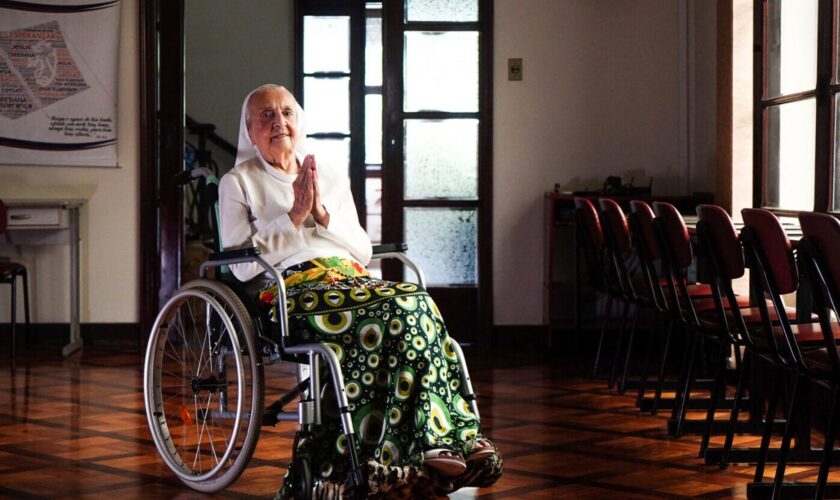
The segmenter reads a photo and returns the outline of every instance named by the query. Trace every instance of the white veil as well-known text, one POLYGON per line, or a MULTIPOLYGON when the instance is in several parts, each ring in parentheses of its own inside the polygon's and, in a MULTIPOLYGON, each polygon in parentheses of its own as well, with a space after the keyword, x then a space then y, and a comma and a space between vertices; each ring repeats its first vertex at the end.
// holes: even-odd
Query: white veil
MULTIPOLYGON (((249 135, 246 122, 247 108, 250 97, 255 93, 271 88, 281 89, 287 91, 285 87, 275 84, 264 84, 251 91, 245 98, 242 105, 240 121, 240 127, 236 159, 233 166, 236 166, 257 156, 264 163, 266 162, 252 141, 249 135)), ((305 141, 306 143, 305 120, 304 111, 295 98, 295 103, 297 107, 297 138, 295 150, 298 157, 302 158, 306 155, 305 141)))

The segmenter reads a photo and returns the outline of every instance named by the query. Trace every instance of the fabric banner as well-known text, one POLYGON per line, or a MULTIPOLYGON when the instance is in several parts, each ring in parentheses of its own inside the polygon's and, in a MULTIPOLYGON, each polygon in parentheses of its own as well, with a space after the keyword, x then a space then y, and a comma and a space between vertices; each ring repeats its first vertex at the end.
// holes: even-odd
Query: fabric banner
POLYGON ((40 0, 22 1, 0 0, 0 164, 52 165, 61 166, 117 166, 117 107, 120 0, 40 0))

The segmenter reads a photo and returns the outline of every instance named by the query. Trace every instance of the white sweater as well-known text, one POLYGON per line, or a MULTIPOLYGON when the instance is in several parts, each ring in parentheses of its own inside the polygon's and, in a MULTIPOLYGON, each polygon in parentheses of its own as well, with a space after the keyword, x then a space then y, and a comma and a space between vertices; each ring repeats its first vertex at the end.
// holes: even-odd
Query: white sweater
MULTIPOLYGON (((365 266, 369 263, 372 251, 370 239, 359 223, 348 180, 326 165, 318 163, 319 186, 321 201, 330 215, 328 229, 316 223, 310 213, 299 229, 295 227, 288 215, 294 200, 292 184, 297 175, 286 175, 267 165, 259 158, 253 158, 238 165, 222 177, 219 188, 220 225, 223 248, 229 250, 254 246, 260 249, 262 258, 281 270, 317 257, 333 257, 352 258, 365 266)), ((248 281, 264 271, 256 262, 231 266, 234 275, 241 281, 248 281)))

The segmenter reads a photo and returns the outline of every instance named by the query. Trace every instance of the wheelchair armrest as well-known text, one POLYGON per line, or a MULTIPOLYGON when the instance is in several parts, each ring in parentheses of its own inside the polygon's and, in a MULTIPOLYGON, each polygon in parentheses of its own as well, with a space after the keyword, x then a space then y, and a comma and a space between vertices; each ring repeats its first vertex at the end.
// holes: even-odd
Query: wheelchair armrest
POLYGON ((373 257, 376 257, 378 255, 389 253, 404 253, 408 248, 406 243, 400 242, 402 243, 398 243, 382 244, 373 246, 373 257))
POLYGON ((208 259, 210 261, 216 261, 238 259, 260 256, 261 251, 256 247, 250 247, 241 249, 225 251, 211 254, 208 259))
POLYGON ((399 243, 394 243, 378 245, 373 246, 372 259, 376 259, 395 258, 401 261, 410 269, 414 272, 417 277, 417 281, 420 286, 425 288, 425 279, 424 275, 417 265, 405 253, 408 249, 407 243, 401 242, 399 243))

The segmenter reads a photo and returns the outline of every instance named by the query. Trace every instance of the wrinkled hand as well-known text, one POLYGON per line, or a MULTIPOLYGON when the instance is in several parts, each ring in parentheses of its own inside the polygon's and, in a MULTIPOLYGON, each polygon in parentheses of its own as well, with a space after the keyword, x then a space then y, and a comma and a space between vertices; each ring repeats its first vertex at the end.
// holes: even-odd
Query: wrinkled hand
POLYGON ((294 201, 291 209, 288 214, 291 220, 296 227, 300 227, 303 222, 312 211, 315 194, 313 177, 314 157, 308 155, 305 159, 301 170, 292 185, 293 189, 294 201))

